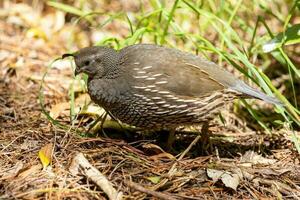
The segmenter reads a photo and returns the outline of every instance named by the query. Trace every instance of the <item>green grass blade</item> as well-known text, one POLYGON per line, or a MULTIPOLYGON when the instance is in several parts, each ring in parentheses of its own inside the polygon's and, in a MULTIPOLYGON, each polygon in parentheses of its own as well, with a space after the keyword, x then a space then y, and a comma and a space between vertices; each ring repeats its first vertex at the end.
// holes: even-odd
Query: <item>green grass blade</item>
POLYGON ((267 53, 275 50, 286 45, 291 45, 300 43, 300 24, 296 24, 286 29, 285 32, 280 33, 271 40, 269 41, 262 47, 264 52, 267 53))
POLYGON ((61 10, 65 12, 69 13, 82 17, 86 15, 87 13, 75 7, 62 3, 54 1, 47 1, 47 5, 48 5, 61 10))

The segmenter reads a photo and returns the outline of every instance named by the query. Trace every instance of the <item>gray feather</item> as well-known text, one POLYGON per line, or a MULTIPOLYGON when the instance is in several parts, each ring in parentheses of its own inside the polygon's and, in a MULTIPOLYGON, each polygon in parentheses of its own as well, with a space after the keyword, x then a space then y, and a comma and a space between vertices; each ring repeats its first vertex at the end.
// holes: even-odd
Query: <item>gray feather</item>
POLYGON ((243 82, 242 81, 238 81, 235 85, 230 87, 230 88, 247 95, 251 97, 252 97, 265 101, 265 102, 277 105, 282 105, 282 103, 275 97, 270 96, 263 93, 249 86, 243 82))

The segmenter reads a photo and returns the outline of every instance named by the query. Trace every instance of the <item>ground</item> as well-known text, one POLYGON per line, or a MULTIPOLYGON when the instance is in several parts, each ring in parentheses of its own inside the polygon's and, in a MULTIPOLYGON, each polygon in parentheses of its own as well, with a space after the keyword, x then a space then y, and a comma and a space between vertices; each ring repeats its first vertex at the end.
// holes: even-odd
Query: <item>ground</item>
MULTIPOLYGON (((85 134, 84 127, 94 119, 94 111, 78 117, 70 126, 69 87, 73 81, 74 90, 78 90, 75 97, 75 107, 83 101, 90 101, 78 81, 74 81, 69 61, 60 61, 49 70, 44 80, 42 80, 51 62, 67 51, 65 45, 61 45, 64 41, 63 37, 59 37, 50 42, 36 37, 32 37, 20 27, 4 21, 0 21, 0 88, 0 199, 106 199, 109 195, 81 168, 77 166, 79 173, 73 173, 71 169, 76 156, 82 153, 92 166, 105 176, 112 185, 118 192, 122 192, 125 199, 232 199, 300 199, 300 168, 299 155, 291 141, 291 134, 300 134, 286 129, 274 130, 271 135, 252 129, 245 125, 245 118, 230 114, 231 106, 225 111, 226 127, 218 119, 210 129, 213 133, 212 142, 212 152, 201 152, 201 139, 190 145, 198 135, 198 128, 190 128, 182 130, 178 130, 174 150, 168 152, 163 149, 166 137, 165 133, 146 133, 129 129, 125 132, 114 126, 112 122, 105 125, 105 135, 100 130, 95 134, 85 134), (60 124, 53 123, 44 113, 44 109, 50 112, 51 117, 58 119, 60 124), (41 151, 50 163, 41 162, 42 158, 41 151)), ((97 111, 102 112, 99 108, 93 106, 97 111)))

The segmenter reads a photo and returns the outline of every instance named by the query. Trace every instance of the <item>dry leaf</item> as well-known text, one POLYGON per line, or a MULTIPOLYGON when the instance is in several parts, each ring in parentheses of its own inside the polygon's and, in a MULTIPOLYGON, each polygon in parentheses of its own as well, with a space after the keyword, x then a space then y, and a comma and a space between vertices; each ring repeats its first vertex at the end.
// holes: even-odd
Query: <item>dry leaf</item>
POLYGON ((227 172, 223 170, 207 169, 207 173, 208 177, 212 179, 214 183, 215 182, 218 182, 216 181, 221 180, 226 187, 231 188, 236 191, 238 184, 239 186, 240 178, 238 174, 230 173, 232 172, 227 172))
POLYGON ((156 155, 150 156, 149 159, 154 160, 161 160, 161 158, 166 158, 172 160, 176 160, 176 159, 172 154, 165 152, 164 153, 160 153, 156 155))
POLYGON ((53 143, 50 143, 48 144, 41 148, 41 149, 38 154, 38 155, 40 159, 44 169, 51 164, 52 159, 53 147, 53 143))
POLYGON ((19 174, 18 177, 25 178, 30 175, 40 172, 41 168, 42 168, 41 164, 36 164, 38 165, 34 165, 32 166, 28 169, 19 174))
POLYGON ((156 153, 165 153, 165 152, 162 148, 157 145, 150 143, 146 143, 148 144, 143 144, 142 147, 148 150, 150 150, 156 153))
POLYGON ((70 103, 66 102, 62 102, 64 103, 59 103, 53 106, 50 111, 50 115, 53 119, 57 119, 63 111, 68 110, 66 109, 70 109, 70 103))
POLYGON ((153 160, 160 160, 160 158, 167 158, 173 160, 177 159, 171 154, 166 152, 163 149, 157 145, 150 143, 146 143, 148 144, 144 144, 141 146, 149 151, 153 152, 157 155, 154 155, 150 157, 149 158, 153 160))
MULTIPOLYGON (((83 109, 81 109, 79 114, 81 115, 94 116, 99 116, 103 115, 106 111, 102 108, 98 106, 94 105, 90 105, 88 106, 83 109)), ((76 107, 75 109, 75 113, 78 113, 79 111, 79 107, 76 107)), ((110 117, 107 118, 110 119, 110 117)))
POLYGON ((240 161, 243 163, 250 163, 254 165, 258 164, 265 165, 269 165, 273 164, 277 162, 277 160, 273 159, 264 158, 264 157, 260 155, 253 151, 248 151, 242 156, 240 161))
POLYGON ((18 161, 15 165, 15 166, 10 169, 5 173, 4 174, 0 179, 1 180, 10 179, 16 177, 23 168, 24 165, 23 165, 22 161, 18 161))
POLYGON ((72 62, 71 64, 70 60, 65 59, 63 60, 59 60, 55 61, 52 65, 52 69, 53 68, 60 70, 72 69, 72 62))
POLYGON ((159 183, 161 179, 161 177, 159 176, 150 176, 152 177, 147 177, 145 178, 155 184, 159 183))
POLYGON ((44 40, 47 40, 47 37, 44 31, 41 29, 37 27, 33 28, 31 28, 27 30, 26 35, 26 37, 33 38, 33 37, 38 38, 40 38, 44 40))

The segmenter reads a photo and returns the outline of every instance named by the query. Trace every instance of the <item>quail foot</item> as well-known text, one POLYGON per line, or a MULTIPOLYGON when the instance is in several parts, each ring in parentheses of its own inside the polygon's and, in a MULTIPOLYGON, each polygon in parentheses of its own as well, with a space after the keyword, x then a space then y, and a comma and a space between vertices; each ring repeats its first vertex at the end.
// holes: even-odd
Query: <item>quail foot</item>
POLYGON ((272 104, 281 104, 276 98, 267 95, 251 87, 241 80, 235 77, 230 73, 214 63, 193 54, 174 49, 156 45, 148 44, 138 44, 123 48, 119 51, 103 46, 97 46, 84 48, 73 54, 65 54, 63 58, 70 55, 74 57, 76 65, 76 74, 85 73, 88 75, 88 92, 92 100, 122 122, 131 125, 142 128, 151 130, 166 129, 174 131, 176 127, 181 126, 207 123, 219 113, 220 109, 237 98, 256 98, 272 104))

